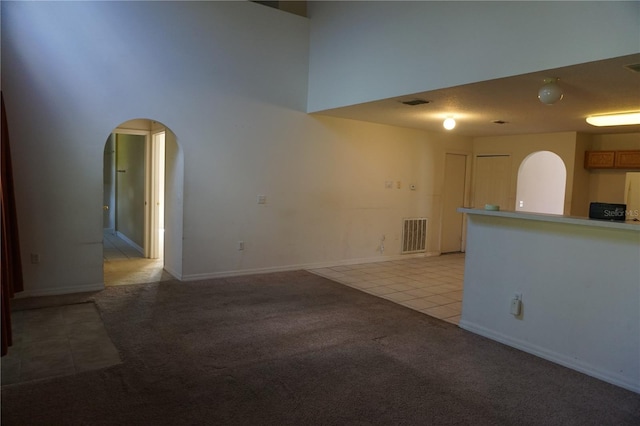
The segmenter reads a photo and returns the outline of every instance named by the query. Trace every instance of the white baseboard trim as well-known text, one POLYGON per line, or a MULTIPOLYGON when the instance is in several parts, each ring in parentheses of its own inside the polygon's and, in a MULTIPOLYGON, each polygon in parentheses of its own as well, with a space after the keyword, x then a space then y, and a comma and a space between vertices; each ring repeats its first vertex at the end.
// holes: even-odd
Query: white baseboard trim
POLYGON ((125 235, 119 231, 116 231, 116 235, 121 239, 126 242, 144 256, 144 249, 130 239, 125 235))
POLYGON ((98 283, 94 284, 91 284, 75 286, 59 287, 47 289, 28 289, 15 294, 15 298, 18 299, 30 297, 51 296, 58 295, 79 293, 101 291, 105 289, 104 283, 98 283))
POLYGON ((580 372, 590 376, 640 394, 640 382, 634 382, 632 378, 619 375, 614 372, 602 370, 590 364, 577 360, 573 358, 515 338, 502 334, 462 319, 459 323, 459 327, 470 332, 474 333, 534 355, 552 362, 580 372))
POLYGON ((311 263, 258 268, 207 273, 197 274, 187 274, 182 276, 182 280, 188 281, 249 275, 264 273, 283 272, 287 271, 317 269, 330 267, 350 265, 371 263, 387 261, 401 260, 413 258, 420 258, 436 256, 440 253, 433 253, 422 253, 402 255, 386 256, 378 256, 370 258, 366 258, 352 259, 340 261, 332 261, 311 263))
POLYGON ((166 264, 163 267, 164 270, 176 279, 180 281, 182 281, 184 280, 183 276, 176 271, 169 267, 168 268, 166 264))

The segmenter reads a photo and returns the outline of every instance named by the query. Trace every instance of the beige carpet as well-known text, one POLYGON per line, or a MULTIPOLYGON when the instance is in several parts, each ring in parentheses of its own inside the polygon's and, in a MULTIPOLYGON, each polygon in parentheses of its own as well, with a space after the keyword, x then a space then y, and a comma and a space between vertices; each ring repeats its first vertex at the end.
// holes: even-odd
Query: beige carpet
POLYGON ((94 300, 110 337, 122 357, 122 364, 62 377, 2 387, 2 425, 564 425, 640 425, 640 395, 625 390, 461 330, 454 325, 306 272, 299 271, 183 283, 172 281, 158 283, 112 287, 87 298, 94 300))

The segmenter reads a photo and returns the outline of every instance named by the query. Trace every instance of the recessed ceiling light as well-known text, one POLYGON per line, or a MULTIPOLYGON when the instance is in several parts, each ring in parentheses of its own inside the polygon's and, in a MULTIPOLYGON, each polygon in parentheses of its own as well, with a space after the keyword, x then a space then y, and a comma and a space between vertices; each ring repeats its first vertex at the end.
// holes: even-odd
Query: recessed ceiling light
POLYGON ((602 115, 596 115, 590 116, 586 118, 587 123, 591 124, 591 125, 600 127, 607 126, 637 125, 640 124, 640 112, 631 112, 627 113, 610 114, 602 115))
POLYGON ((454 118, 450 117, 449 117, 445 119, 443 123, 443 127, 448 130, 452 130, 456 126, 456 122, 454 118))

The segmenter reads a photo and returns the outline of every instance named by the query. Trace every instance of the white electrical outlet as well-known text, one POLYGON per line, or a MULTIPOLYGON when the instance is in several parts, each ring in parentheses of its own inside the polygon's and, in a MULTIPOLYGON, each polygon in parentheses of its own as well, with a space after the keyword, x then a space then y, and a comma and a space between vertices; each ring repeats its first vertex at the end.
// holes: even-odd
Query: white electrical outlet
POLYGON ((257 203, 260 204, 266 204, 266 195, 258 195, 257 198, 257 203))
POLYGON ((522 294, 520 293, 515 293, 514 296, 511 301, 510 312, 511 314, 515 316, 519 316, 521 314, 522 306, 522 294))
POLYGON ((35 253, 31 253, 30 258, 31 263, 34 264, 39 264, 40 262, 40 255, 35 253))

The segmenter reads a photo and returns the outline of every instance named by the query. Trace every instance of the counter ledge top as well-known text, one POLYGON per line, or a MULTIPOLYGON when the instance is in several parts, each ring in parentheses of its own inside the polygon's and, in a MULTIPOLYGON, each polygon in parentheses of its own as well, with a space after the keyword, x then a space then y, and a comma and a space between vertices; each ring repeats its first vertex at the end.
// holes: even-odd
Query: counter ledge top
POLYGON ((472 208, 465 208, 461 207, 456 210, 462 213, 479 215, 539 221, 561 223, 604 228, 610 228, 640 232, 640 221, 613 221, 594 219, 590 219, 586 217, 570 216, 550 214, 537 213, 518 211, 495 211, 472 208))

